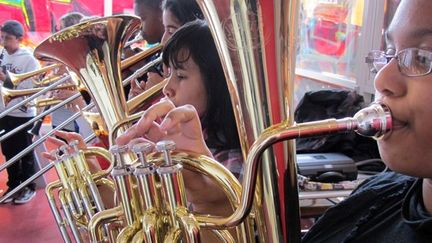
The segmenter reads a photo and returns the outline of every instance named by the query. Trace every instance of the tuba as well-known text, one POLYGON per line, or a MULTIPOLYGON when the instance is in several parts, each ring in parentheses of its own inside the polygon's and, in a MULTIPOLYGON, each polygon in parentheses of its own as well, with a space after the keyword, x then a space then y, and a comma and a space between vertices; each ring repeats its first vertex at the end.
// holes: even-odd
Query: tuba
MULTIPOLYGON (((85 206, 95 200, 82 200, 89 197, 85 192, 81 197, 81 192, 98 183, 99 177, 89 176, 81 160, 75 158, 79 151, 72 149, 72 154, 67 154, 68 149, 62 148, 66 155, 59 157, 53 162, 61 180, 49 185, 45 191, 50 201, 51 207, 64 240, 68 242, 71 238, 65 225, 69 227, 75 241, 83 241, 79 232, 88 230, 93 241, 111 240, 117 242, 128 242, 132 240, 175 240, 183 237, 189 242, 196 242, 198 227, 205 227, 206 221, 195 219, 187 209, 187 204, 183 187, 181 172, 182 167, 208 174, 226 188, 234 209, 239 200, 240 186, 234 176, 216 162, 209 159, 200 159, 200 155, 173 155, 172 159, 175 163, 169 163, 168 152, 173 149, 173 144, 167 142, 158 144, 158 150, 168 155, 164 157, 152 155, 148 159, 149 163, 158 165, 157 171, 141 160, 137 161, 137 156, 130 152, 127 147, 116 146, 112 143, 117 134, 122 133, 132 121, 140 117, 140 113, 132 115, 130 111, 140 102, 134 101, 126 102, 120 72, 120 51, 129 37, 140 25, 139 19, 131 16, 120 15, 92 20, 76 25, 55 34, 38 46, 35 51, 35 56, 40 59, 60 62, 68 67, 82 80, 99 110, 104 124, 110 135, 111 152, 114 154, 110 171, 116 191, 117 203, 114 208, 106 209, 102 206, 89 213, 85 213, 96 206, 85 206), (58 197, 62 206, 64 217, 55 205, 54 189, 59 189, 58 197), (87 174, 87 178, 80 179, 80 174, 87 174), (120 225, 119 229, 111 230, 114 225, 120 225), (143 203, 143 199, 153 198, 143 203), (87 184, 83 181, 94 181, 87 184), (183 165, 177 163, 180 159, 183 165)), ((239 238, 254 238, 249 227, 242 224, 234 230, 239 238)), ((225 230, 212 230, 216 236, 227 241, 232 241, 232 236, 225 230)), ((132 149, 139 157, 148 150, 147 145, 132 149)), ((150 89, 142 95, 150 97, 154 91, 150 89)), ((96 192, 95 198, 99 197, 96 192)))
POLYGON ((259 1, 255 0, 231 0, 221 1, 197 0, 212 31, 224 70, 235 114, 244 160, 244 174, 240 204, 231 216, 210 221, 208 225, 215 228, 232 227, 237 225, 250 215, 254 215, 255 227, 260 242, 300 242, 300 228, 299 203, 295 154, 294 138, 315 136, 339 132, 356 131, 363 135, 378 138, 391 130, 391 113, 385 105, 377 104, 358 112, 353 118, 336 120, 332 119, 310 123, 294 124, 293 117, 293 101, 298 15, 300 1, 296 0, 259 1))

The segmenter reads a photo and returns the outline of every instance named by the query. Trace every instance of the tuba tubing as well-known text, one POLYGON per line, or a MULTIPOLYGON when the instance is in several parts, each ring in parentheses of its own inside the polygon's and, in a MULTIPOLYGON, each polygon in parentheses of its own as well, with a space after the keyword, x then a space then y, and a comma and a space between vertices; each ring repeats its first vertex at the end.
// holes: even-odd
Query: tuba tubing
POLYGON ((356 113, 353 118, 333 119, 328 119, 320 121, 301 123, 290 126, 286 123, 280 123, 266 129, 259 137, 253 145, 252 145, 245 164, 244 177, 242 185, 242 192, 241 201, 238 208, 231 216, 224 218, 210 218, 206 223, 209 228, 222 228, 235 226, 242 222, 251 210, 256 183, 258 166, 261 161, 261 156, 266 149, 278 142, 292 139, 318 136, 336 133, 342 133, 354 131, 363 136, 373 137, 375 139, 379 139, 391 132, 392 123, 390 110, 386 105, 374 103, 369 107, 363 109, 356 113))

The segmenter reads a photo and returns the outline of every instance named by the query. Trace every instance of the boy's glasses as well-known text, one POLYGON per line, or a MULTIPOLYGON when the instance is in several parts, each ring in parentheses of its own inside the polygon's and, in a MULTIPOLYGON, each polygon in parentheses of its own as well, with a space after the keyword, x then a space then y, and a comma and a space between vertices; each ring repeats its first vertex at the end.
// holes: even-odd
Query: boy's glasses
POLYGON ((398 52, 396 55, 387 55, 384 51, 376 50, 371 51, 366 58, 366 63, 368 63, 372 73, 376 73, 391 61, 391 59, 396 58, 399 70, 402 74, 406 76, 413 77, 423 76, 431 73, 432 69, 432 52, 430 51, 417 48, 408 48, 398 52))

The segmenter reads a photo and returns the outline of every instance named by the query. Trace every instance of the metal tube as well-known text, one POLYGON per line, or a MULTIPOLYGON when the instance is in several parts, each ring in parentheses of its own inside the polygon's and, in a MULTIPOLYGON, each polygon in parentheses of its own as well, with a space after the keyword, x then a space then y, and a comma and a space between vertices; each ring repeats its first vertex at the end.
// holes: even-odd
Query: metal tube
POLYGON ((302 123, 291 126, 287 123, 281 123, 268 128, 260 135, 251 147, 245 163, 244 178, 242 184, 243 190, 240 205, 231 216, 224 218, 208 218, 207 226, 211 228, 223 228, 236 226, 242 222, 248 215, 252 207, 253 198, 256 184, 258 167, 261 162, 261 156, 266 149, 278 142, 292 139, 324 135, 344 132, 355 131, 361 135, 379 138, 386 133, 391 131, 391 114, 386 105, 374 104, 369 107, 363 109, 356 113, 355 118, 330 119, 319 121, 302 123))
POLYGON ((3 141, 19 131, 26 127, 40 118, 45 116, 50 113, 58 109, 68 103, 82 95, 79 93, 78 93, 74 95, 57 104, 49 109, 34 117, 30 120, 23 124, 17 127, 0 137, 0 142, 3 141))
POLYGON ((159 57, 154 60, 150 62, 149 62, 145 65, 137 70, 131 75, 127 77, 127 78, 123 80, 123 84, 124 86, 129 84, 131 81, 139 77, 144 73, 148 71, 149 69, 155 65, 159 64, 162 60, 162 57, 159 57))
MULTIPOLYGON (((27 148, 15 156, 10 160, 6 162, 0 166, 0 171, 1 171, 8 167, 21 158, 27 153, 35 147, 44 141, 48 137, 52 135, 55 131, 59 130, 75 119, 80 115, 80 113, 76 113, 62 123, 54 129, 49 132, 40 138, 27 148)), ((46 166, 22 183, 0 199, 0 203, 1 203, 12 195, 14 194, 30 183, 37 178, 45 173, 55 165, 51 162, 50 164, 46 166)), ((88 110, 92 108, 93 108, 94 104, 89 105, 82 109, 84 110, 88 110)))
POLYGON ((66 223, 63 219, 58 209, 52 192, 55 188, 59 188, 62 184, 58 181, 48 184, 45 190, 46 195, 48 199, 49 205, 53 214, 60 231, 63 239, 65 243, 70 243, 71 241, 66 228, 66 223))
POLYGON ((60 190, 59 197, 59 198, 63 207, 63 212, 64 212, 67 219, 73 235, 75 240, 77 243, 81 243, 82 242, 80 234, 78 229, 73 218, 66 205, 68 204, 63 193, 65 192, 61 191, 60 190))
POLYGON ((14 110, 27 103, 42 95, 46 93, 60 84, 61 84, 70 79, 70 77, 68 76, 66 76, 44 88, 40 91, 32 95, 25 99, 0 113, 0 118, 2 118, 14 110))
MULTIPOLYGON (((15 156, 5 163, 0 166, 0 171, 1 171, 8 167, 15 162, 20 159, 38 145, 45 141, 46 138, 54 134, 54 132, 58 131, 69 123, 74 120, 80 116, 80 113, 76 113, 70 117, 54 129, 48 132, 48 133, 41 137, 28 147, 15 156)), ((86 111, 92 108, 93 108, 94 104, 90 104, 83 108, 83 111, 86 111)))

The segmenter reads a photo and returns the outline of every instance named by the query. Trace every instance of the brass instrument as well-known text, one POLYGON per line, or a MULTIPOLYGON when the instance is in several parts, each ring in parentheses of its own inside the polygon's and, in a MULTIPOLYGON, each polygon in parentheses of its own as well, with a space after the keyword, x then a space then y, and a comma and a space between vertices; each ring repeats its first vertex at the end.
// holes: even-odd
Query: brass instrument
POLYGON ((40 108, 55 105, 60 103, 61 101, 57 99, 51 97, 51 98, 36 99, 34 103, 29 103, 25 105, 28 107, 33 107, 40 108))
MULTIPOLYGON (((116 17, 102 18, 88 21, 63 30, 55 34, 38 46, 35 51, 35 56, 40 59, 57 61, 64 64, 82 80, 91 94, 93 100, 98 107, 105 124, 109 130, 118 122, 126 118, 129 112, 123 90, 123 86, 120 74, 120 51, 124 41, 136 30, 139 28, 140 23, 139 19, 129 16, 114 16, 116 17), (103 27, 102 32, 94 33, 95 27, 103 27)), ((132 215, 127 215, 127 219, 124 226, 132 224, 132 217, 137 217, 140 213, 135 201, 132 215)), ((131 191, 132 195, 131 200, 136 200, 135 192, 131 191)), ((133 157, 129 156, 125 156, 128 161, 132 161, 133 157)), ((74 234, 75 240, 80 240, 78 236, 74 234)), ((124 203, 120 206, 125 208, 128 207, 124 203)), ((74 227, 70 221, 70 227, 74 227)))
MULTIPOLYGON (((3 100, 3 104, 6 106, 14 99, 32 95, 37 93, 43 90, 43 88, 37 88, 18 90, 9 89, 2 86, 1 91, 1 95, 3 100)), ((72 90, 76 89, 76 85, 72 84, 68 84, 70 85, 65 85, 56 87, 50 90, 54 90, 67 89, 72 90)))
POLYGON ((138 53, 121 61, 121 68, 124 69, 125 69, 135 64, 143 59, 152 55, 156 53, 161 50, 163 46, 162 45, 159 45, 152 47, 138 53))
MULTIPOLYGON (((28 79, 33 77, 39 75, 49 72, 61 66, 60 64, 53 64, 36 70, 25 73, 20 74, 16 74, 9 71, 7 71, 7 74, 10 78, 13 85, 16 86, 21 82, 28 79)), ((38 81, 34 81, 37 86, 39 83, 38 81)), ((46 83, 46 79, 44 82, 43 80, 39 82, 46 83)))
POLYGON ((252 212, 255 217, 256 227, 260 242, 300 242, 299 205, 294 143, 291 141, 271 147, 273 144, 293 138, 345 131, 359 130, 365 134, 378 137, 391 128, 390 115, 386 108, 379 105, 375 105, 361 112, 353 119, 332 120, 294 125, 292 104, 296 50, 297 17, 299 9, 299 1, 294 0, 272 1, 256 1, 232 0, 215 3, 209 0, 197 0, 212 31, 222 62, 232 101, 245 163, 241 201, 239 206, 231 216, 207 223, 211 228, 231 227, 239 224, 252 212), (365 114, 373 114, 373 118, 363 119, 365 114), (274 16, 269 18, 263 16, 274 16))
MULTIPOLYGON (((142 105, 146 103, 150 103, 160 96, 161 91, 166 84, 168 80, 166 79, 161 82, 146 90, 146 91, 127 101, 127 110, 132 114, 142 105)), ((83 116, 90 125, 97 136, 109 136, 109 131, 104 122, 100 114, 96 112, 83 112, 83 116)))
MULTIPOLYGON (((129 119, 129 108, 122 91, 123 85, 119 75, 120 63, 118 59, 122 44, 134 30, 138 28, 140 23, 139 19, 131 16, 113 16, 89 21, 64 30, 55 34, 38 46, 35 51, 35 56, 40 59, 47 60, 54 60, 62 63, 69 67, 86 85, 99 109, 107 129, 111 132, 115 130, 121 132, 128 126, 117 124, 128 123, 129 119), (92 30, 95 26, 104 27, 103 35, 94 36, 92 30)), ((113 220, 121 223, 121 230, 117 237, 117 241, 131 241, 143 228, 140 222, 145 218, 150 217, 150 212, 144 212, 140 204, 138 187, 135 177, 129 173, 132 169, 131 164, 135 163, 136 157, 124 148, 114 148, 110 149, 116 153, 118 158, 111 173, 114 178, 119 205, 114 208, 95 213, 92 217, 87 214, 85 218, 89 218, 88 227, 94 237, 98 237, 99 240, 108 238, 107 228, 111 228, 113 220), (101 224, 109 221, 110 225, 101 224)), ((185 207, 187 203, 181 198, 182 203, 175 212, 173 207, 168 209, 161 218, 164 222, 160 233, 154 232, 161 238, 165 238, 164 231, 168 232, 166 237, 177 239, 186 228, 196 229, 194 225, 198 225, 197 221, 192 219, 185 207), (176 217, 181 217, 180 221, 176 217)), ((73 228, 85 225, 85 221, 73 220, 68 220, 69 216, 65 215, 67 219, 59 221, 63 223, 68 221, 72 231, 77 231, 73 228)), ((214 233, 221 237, 231 239, 223 229, 214 233)), ((240 226, 237 231, 239 236, 246 235, 246 230, 244 226, 240 226)), ((190 239, 194 238, 194 233, 188 233, 186 238, 190 239)), ((77 234, 73 234, 75 240, 81 240, 77 234)), ((236 196, 229 196, 237 201, 240 197, 236 196)), ((62 186, 60 192, 69 190, 62 186)), ((169 183, 171 176, 167 175, 166 179, 169 183)), ((60 200, 66 196, 60 193, 60 200)), ((223 181, 233 181, 225 178, 223 181)), ((51 188, 46 192, 50 194, 51 188)), ((213 173, 217 175, 221 173, 213 173)))
POLYGON ((141 32, 139 32, 135 35, 134 39, 131 40, 126 42, 124 46, 124 48, 130 47, 132 45, 138 42, 144 41, 143 36, 142 38, 141 32))
MULTIPOLYGON (((64 100, 46 99, 35 101, 35 99, 61 84, 70 80, 74 75, 73 71, 70 75, 62 76, 59 80, 55 80, 46 87, 42 88, 39 92, 34 93, 34 91, 22 90, 17 94, 14 90, 11 96, 6 96, 6 100, 13 97, 25 97, 21 95, 27 94, 32 95, 19 102, 0 113, 0 118, 5 116, 14 110, 24 105, 27 106, 34 106, 38 107, 45 106, 45 110, 24 124, 1 136, 0 141, 6 139, 35 121, 40 122, 47 115, 76 99, 82 96, 79 92, 64 100)), ((55 129, 38 139, 30 146, 18 154, 13 158, 0 165, 0 171, 5 169, 17 161, 26 154, 30 152, 38 145, 44 142, 47 137, 52 135, 57 130, 61 129, 70 122, 77 118, 82 113, 78 112, 59 125, 55 129)), ((127 103, 130 112, 134 112, 139 107, 141 103, 147 99, 153 99, 159 96, 166 81, 164 81, 146 92, 135 97, 127 103)), ((141 75, 149 69, 153 65, 160 63, 160 58, 158 58, 138 70, 130 77, 122 82, 124 86, 132 79, 141 75)), ((126 60, 126 65, 129 66, 145 57, 154 53, 154 51, 137 53, 132 59, 126 60)), ((24 182, 13 191, 0 198, 0 203, 24 187, 43 173, 38 174, 38 176, 24 182)), ((83 108, 81 112, 85 114, 91 114, 91 118, 101 121, 99 113, 90 113, 89 111, 94 105, 90 103, 87 107, 83 108)), ((95 133, 108 134, 107 129, 103 129, 100 131, 95 130, 95 133)), ((86 89, 80 81, 79 89, 86 89)), ((40 171, 46 171, 49 166, 47 166, 40 171)), ((161 47, 157 47, 152 49, 158 51, 161 47)), ((100 127, 104 127, 104 124, 99 123, 100 127)), ((75 78, 74 80, 79 80, 79 78, 75 78)), ((89 123, 93 124, 93 120, 89 123)), ((90 140, 88 137, 86 140, 90 140)))

